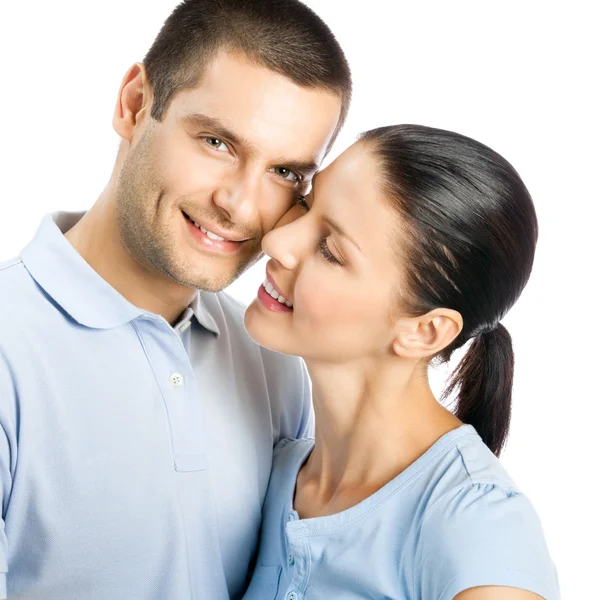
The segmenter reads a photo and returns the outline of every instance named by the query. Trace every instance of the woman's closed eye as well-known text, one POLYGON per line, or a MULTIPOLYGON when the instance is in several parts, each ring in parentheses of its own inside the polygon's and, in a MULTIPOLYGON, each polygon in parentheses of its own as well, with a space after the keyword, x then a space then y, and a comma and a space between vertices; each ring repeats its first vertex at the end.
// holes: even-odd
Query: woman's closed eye
MULTIPOLYGON (((341 266, 341 265, 345 264, 340 260, 331 252, 327 243, 327 237, 323 237, 320 241, 318 246, 319 252, 329 263, 341 266)), ((297 195, 296 200, 297 204, 307 211, 311 209, 310 208, 306 200, 306 197, 302 195, 297 195)))
POLYGON ((344 263, 335 256, 330 250, 327 243, 327 238, 323 237, 319 244, 319 251, 322 256, 330 263, 335 265, 342 266, 344 263))

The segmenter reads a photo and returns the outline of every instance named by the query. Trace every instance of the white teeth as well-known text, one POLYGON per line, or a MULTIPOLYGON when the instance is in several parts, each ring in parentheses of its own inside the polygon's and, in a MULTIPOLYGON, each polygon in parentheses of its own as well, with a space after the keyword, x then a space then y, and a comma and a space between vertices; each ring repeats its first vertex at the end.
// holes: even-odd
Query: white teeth
POLYGON ((263 284, 263 286, 267 292, 272 298, 277 300, 280 303, 285 305, 289 308, 293 308, 293 304, 289 301, 283 296, 278 293, 273 286, 267 279, 263 284))
POLYGON ((199 227, 201 231, 207 235, 210 239, 218 241, 225 241, 225 238, 223 238, 209 231, 205 228, 194 223, 197 227, 199 227))

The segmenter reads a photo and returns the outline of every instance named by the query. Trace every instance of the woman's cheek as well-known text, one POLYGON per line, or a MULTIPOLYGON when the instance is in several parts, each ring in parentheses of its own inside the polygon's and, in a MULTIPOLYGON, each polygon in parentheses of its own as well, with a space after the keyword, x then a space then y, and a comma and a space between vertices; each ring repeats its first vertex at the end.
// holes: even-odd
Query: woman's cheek
POLYGON ((296 285, 295 309, 304 322, 308 322, 315 326, 329 326, 336 321, 343 320, 348 302, 340 287, 335 285, 330 278, 313 278, 310 285, 296 285))

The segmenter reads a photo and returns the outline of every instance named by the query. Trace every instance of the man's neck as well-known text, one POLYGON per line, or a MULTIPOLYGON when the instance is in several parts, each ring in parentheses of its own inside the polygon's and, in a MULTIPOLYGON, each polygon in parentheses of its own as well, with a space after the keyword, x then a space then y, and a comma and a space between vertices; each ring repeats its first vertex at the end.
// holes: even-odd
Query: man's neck
POLYGON ((197 292, 181 285, 155 270, 149 265, 143 265, 132 256, 123 245, 118 229, 116 215, 112 204, 101 197, 98 201, 82 219, 64 235, 74 248, 95 271, 132 304, 142 309, 162 316, 172 325, 176 323, 180 315, 192 301, 197 292))

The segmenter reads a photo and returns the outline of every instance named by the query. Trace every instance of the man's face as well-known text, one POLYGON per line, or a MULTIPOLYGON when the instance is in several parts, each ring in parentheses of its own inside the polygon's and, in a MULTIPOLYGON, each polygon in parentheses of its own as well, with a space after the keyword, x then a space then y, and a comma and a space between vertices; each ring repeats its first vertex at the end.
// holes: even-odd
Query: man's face
POLYGON ((277 222, 303 192, 324 156, 339 119, 342 100, 334 94, 300 87, 286 78, 231 54, 220 52, 207 68, 198 87, 180 92, 172 100, 161 122, 149 118, 142 131, 134 137, 118 181, 116 206, 121 238, 127 249, 144 267, 154 269, 187 287, 216 291, 227 286, 260 256, 262 238, 277 222))

